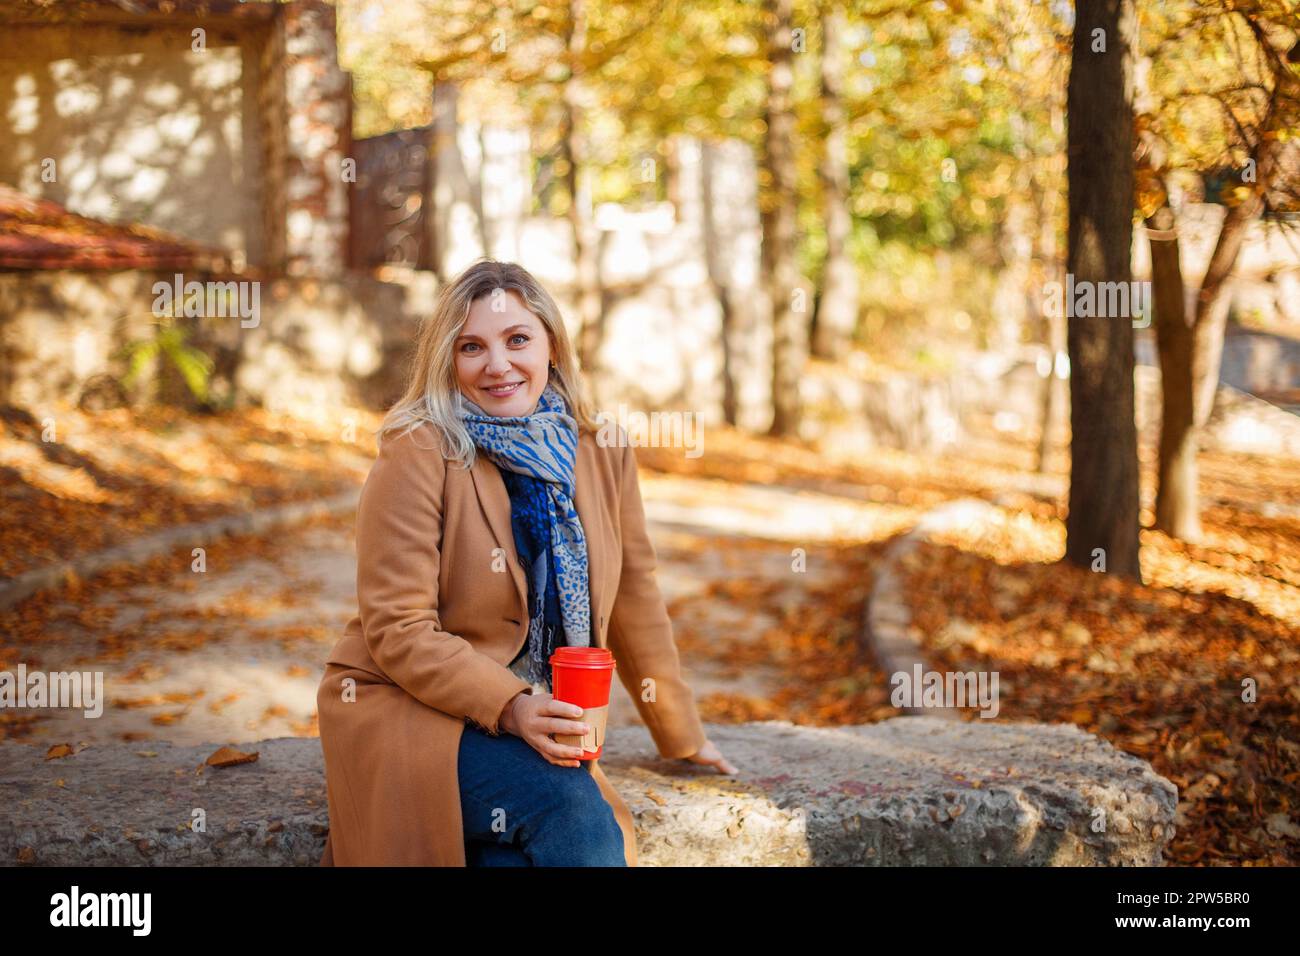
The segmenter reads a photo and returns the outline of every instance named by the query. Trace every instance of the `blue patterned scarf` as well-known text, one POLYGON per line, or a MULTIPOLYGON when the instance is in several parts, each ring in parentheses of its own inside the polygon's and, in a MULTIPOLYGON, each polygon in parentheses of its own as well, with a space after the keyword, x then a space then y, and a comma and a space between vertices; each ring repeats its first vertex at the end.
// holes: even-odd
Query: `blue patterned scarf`
POLYGON ((511 523, 517 552, 527 577, 529 617, 527 680, 551 691, 550 658, 557 645, 590 646, 591 640, 587 545, 575 504, 575 468, 578 439, 577 425, 562 397, 549 382, 531 416, 492 416, 458 391, 458 412, 478 450, 499 468, 511 500, 511 523))

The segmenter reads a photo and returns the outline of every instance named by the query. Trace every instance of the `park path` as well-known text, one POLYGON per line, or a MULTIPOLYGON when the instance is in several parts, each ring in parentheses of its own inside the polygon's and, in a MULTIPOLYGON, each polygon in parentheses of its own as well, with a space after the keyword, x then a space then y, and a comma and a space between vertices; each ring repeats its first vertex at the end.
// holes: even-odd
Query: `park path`
MULTIPOLYGON (((6 727, 9 738, 33 744, 78 746, 109 742, 165 740, 179 744, 242 744, 268 738, 317 735, 315 696, 324 661, 355 608, 355 543, 351 516, 320 518, 265 534, 219 540, 208 549, 206 573, 193 573, 188 552, 177 554, 164 574, 114 587, 94 580, 44 603, 40 627, 0 648, 9 669, 24 660, 30 670, 104 670, 103 716, 88 720, 77 710, 28 710, 6 727)), ((780 662, 742 651, 816 598, 812 590, 850 569, 836 566, 833 545, 885 540, 915 520, 915 509, 801 488, 642 472, 642 490, 650 532, 660 560, 657 577, 673 620, 684 672, 707 721, 729 711, 727 700, 766 701, 788 681, 780 662)), ((620 685, 610 706, 612 728, 641 722, 632 702, 620 685)), ((865 596, 870 582, 847 581, 865 596)))

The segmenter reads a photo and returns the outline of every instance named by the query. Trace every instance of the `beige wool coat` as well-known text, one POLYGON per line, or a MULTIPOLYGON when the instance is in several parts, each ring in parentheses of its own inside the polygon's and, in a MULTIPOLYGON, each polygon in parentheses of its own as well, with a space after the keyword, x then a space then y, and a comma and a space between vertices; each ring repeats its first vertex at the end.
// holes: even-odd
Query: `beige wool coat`
MULTIPOLYGON (((510 499, 498 468, 480 453, 471 470, 443 458, 438 427, 425 422, 404 436, 386 438, 362 489, 356 520, 358 610, 329 656, 317 695, 320 738, 324 756, 330 829, 321 865, 466 865, 457 771, 458 746, 467 719, 495 734, 503 708, 515 694, 532 688, 507 668, 527 639, 526 575, 517 557, 510 520, 510 499)), ((663 758, 693 756, 706 742, 693 694, 682 679, 670 620, 655 578, 656 555, 647 533, 634 451, 628 442, 601 447, 593 433, 581 433, 576 456, 575 503, 587 541, 594 644, 612 650, 618 678, 629 693, 663 758)), ((636 866, 636 843, 632 815, 595 760, 591 771, 623 831, 626 863, 636 866)), ((618 747, 616 729, 605 746, 618 747)))

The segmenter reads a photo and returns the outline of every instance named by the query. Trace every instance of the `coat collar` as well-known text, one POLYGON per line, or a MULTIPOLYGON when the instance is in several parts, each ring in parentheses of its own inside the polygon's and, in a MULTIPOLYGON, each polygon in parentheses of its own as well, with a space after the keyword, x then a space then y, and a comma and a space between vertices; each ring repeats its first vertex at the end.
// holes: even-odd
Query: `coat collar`
MULTIPOLYGON (((575 462, 575 505, 584 531, 588 552, 588 575, 593 619, 591 623, 593 646, 603 646, 601 622, 594 617, 602 606, 603 574, 606 559, 603 536, 598 524, 599 510, 595 435, 589 432, 580 432, 575 462)), ((497 544, 509 558, 508 567, 516 586, 521 612, 527 610, 527 582, 517 552, 510 520, 511 508, 509 495, 499 469, 481 453, 477 453, 471 473, 475 488, 497 544)))

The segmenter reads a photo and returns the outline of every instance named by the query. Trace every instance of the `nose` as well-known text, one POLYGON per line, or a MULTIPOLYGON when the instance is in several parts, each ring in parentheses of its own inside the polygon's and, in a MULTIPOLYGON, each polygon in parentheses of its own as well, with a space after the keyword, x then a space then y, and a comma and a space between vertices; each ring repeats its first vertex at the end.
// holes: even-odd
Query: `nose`
POLYGON ((511 365, 508 356, 504 353, 498 353, 494 351, 489 356, 489 360, 486 367, 486 371, 489 376, 495 377, 499 377, 504 375, 510 371, 511 365))

